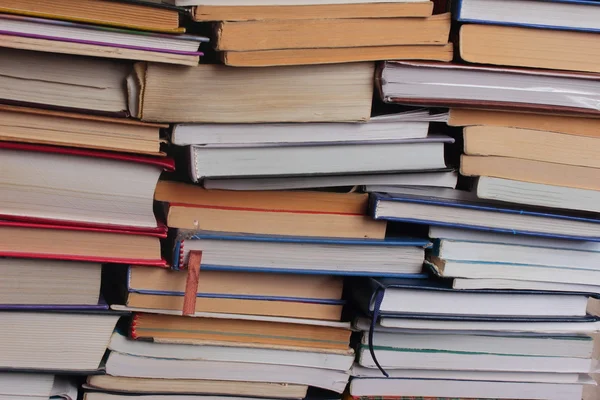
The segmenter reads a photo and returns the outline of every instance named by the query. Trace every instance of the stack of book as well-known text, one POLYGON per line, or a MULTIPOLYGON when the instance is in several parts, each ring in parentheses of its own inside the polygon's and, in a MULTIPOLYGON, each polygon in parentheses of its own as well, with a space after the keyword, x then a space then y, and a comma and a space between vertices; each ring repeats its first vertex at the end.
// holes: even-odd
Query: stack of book
MULTIPOLYGON (((143 265, 164 265, 159 238, 167 236, 164 224, 158 223, 153 210, 153 196, 160 173, 175 166, 160 149, 162 125, 117 118, 127 115, 125 80, 134 65, 128 61, 79 57, 71 54, 93 54, 98 57, 145 59, 152 51, 115 50, 109 40, 122 34, 121 30, 99 26, 136 25, 157 14, 156 24, 166 24, 165 30, 179 31, 177 11, 165 20, 162 9, 107 2, 63 2, 56 4, 22 1, 13 1, 0 4, 2 32, 0 63, 0 94, 3 103, 0 107, 0 189, 0 320, 1 330, 0 368, 7 372, 0 375, 0 394, 5 398, 39 399, 57 396, 75 400, 78 392, 74 380, 53 376, 98 374, 111 335, 121 314, 109 311, 101 292, 102 263, 129 263, 143 265), (78 41, 71 36, 83 37, 88 31, 95 39, 78 41), (138 12, 147 14, 136 21, 132 18, 138 12), (63 22, 77 19, 87 25, 63 22)), ((152 29, 146 24, 139 29, 152 29)))
POLYGON ((379 1, 367 0, 342 2, 336 1, 237 1, 224 3, 219 1, 176 0, 175 5, 193 6, 192 13, 194 21, 215 23, 215 46, 224 64, 234 66, 255 67, 260 66, 321 64, 392 59, 410 59, 450 61, 453 53, 452 44, 447 43, 451 24, 450 13, 433 15, 434 3, 426 0, 394 1, 379 1))
POLYGON ((10 0, 0 5, 0 36, 3 48, 7 48, 118 59, 141 60, 186 65, 197 65, 202 53, 198 50, 201 43, 209 40, 204 37, 184 34, 185 29, 179 26, 179 10, 166 5, 145 3, 89 0, 65 0, 57 4, 51 1, 19 0, 10 0))
POLYGON ((600 166, 598 51, 599 6, 588 1, 464 0, 455 3, 457 26, 440 0, 170 0, 168 5, 154 0, 4 0, 0 10, 0 399, 168 400, 287 399, 360 400, 420 398, 579 400, 595 385, 590 375, 599 369, 592 335, 600 331, 600 166), (455 59, 448 35, 453 27, 462 60, 455 59))
MULTIPOLYGON (((515 2, 515 10, 505 11, 505 2, 464 0, 458 6, 460 21, 481 23, 460 26, 460 53, 464 61, 501 65, 496 67, 453 64, 386 62, 378 78, 383 101, 406 105, 449 107, 448 125, 462 128, 463 153, 460 162, 460 174, 471 179, 461 178, 463 190, 432 188, 396 188, 372 197, 373 218, 428 226, 432 247, 427 251, 426 263, 433 276, 425 280, 361 280, 353 283, 353 297, 370 318, 358 318, 354 325, 364 332, 350 386, 351 396, 391 396, 396 395, 558 399, 581 399, 584 390, 595 384, 589 375, 597 369, 592 336, 600 327, 598 316, 598 287, 594 274, 598 273, 600 230, 597 184, 600 174, 593 149, 600 143, 595 131, 600 125, 597 115, 598 81, 595 75, 548 70, 507 69, 507 65, 591 72, 585 65, 559 51, 549 51, 540 38, 545 35, 588 35, 580 33, 513 27, 520 24, 550 25, 552 15, 598 10, 597 5, 548 2, 515 2), (539 55, 543 52, 568 64, 555 64, 539 55), (520 59, 511 53, 524 45, 520 59), (521 7, 538 11, 526 14, 521 7), (531 43, 528 35, 538 35, 531 43)), ((560 51, 574 50, 565 44, 560 51)))

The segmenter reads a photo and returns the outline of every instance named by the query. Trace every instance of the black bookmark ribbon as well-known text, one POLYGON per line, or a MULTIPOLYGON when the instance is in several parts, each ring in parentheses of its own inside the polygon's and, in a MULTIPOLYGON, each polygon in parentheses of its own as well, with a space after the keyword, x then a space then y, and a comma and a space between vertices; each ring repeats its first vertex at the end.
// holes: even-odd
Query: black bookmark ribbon
POLYGON ((368 337, 369 341, 368 345, 370 354, 377 367, 387 379, 390 375, 383 369, 377 359, 375 354, 373 340, 375 328, 379 317, 381 304, 383 300, 384 294, 384 288, 379 287, 374 294, 373 309, 370 327, 368 337))

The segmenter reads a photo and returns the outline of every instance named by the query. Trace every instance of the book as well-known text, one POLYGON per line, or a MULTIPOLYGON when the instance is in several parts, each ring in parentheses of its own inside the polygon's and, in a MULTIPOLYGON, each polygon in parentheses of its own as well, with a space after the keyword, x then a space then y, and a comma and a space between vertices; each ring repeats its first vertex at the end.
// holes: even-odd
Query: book
POLYGON ((66 261, 7 258, 0 258, 0 274, 3 278, 0 282, 0 304, 76 305, 97 305, 100 293, 101 273, 101 263, 90 263, 66 261))
MULTIPOLYGON (((228 279, 228 286, 221 285, 222 289, 215 287, 200 286, 196 295, 197 309, 210 312, 236 313, 238 309, 240 313, 249 314, 279 315, 303 318, 302 313, 315 313, 314 319, 319 319, 319 313, 328 316, 324 319, 339 319, 339 312, 346 301, 341 300, 341 279, 337 283, 337 289, 334 287, 327 292, 320 293, 314 290, 295 291, 271 290, 260 284, 259 277, 246 275, 248 279, 246 287, 239 283, 235 283, 236 272, 222 274, 220 279, 228 279), (284 312, 287 303, 290 309, 284 312), (256 282, 253 286, 251 280, 256 282)), ((171 290, 162 285, 162 290, 157 290, 155 285, 151 288, 141 288, 131 285, 131 274, 125 288, 126 292, 119 297, 126 296, 126 304, 131 307, 177 309, 176 304, 183 303, 184 291, 179 286, 171 290)), ((166 284, 173 284, 183 278, 183 289, 185 289, 185 280, 188 273, 163 270, 161 276, 180 275, 173 278, 168 278, 166 284)), ((117 287, 120 283, 118 271, 112 270, 105 271, 109 279, 104 282, 112 282, 113 287, 117 287)), ((304 276, 299 281, 308 281, 311 276, 304 276)), ((208 278, 210 283, 210 275, 220 274, 208 272, 208 278)), ((293 275, 287 275, 287 280, 293 279, 293 275)), ((278 280, 275 275, 272 282, 278 280)))
MULTIPOLYGON (((343 281, 341 277, 322 275, 298 275, 250 272, 206 271, 202 270, 197 293, 198 297, 248 298, 262 297, 307 299, 331 301, 340 301, 342 296, 343 281)), ((158 294, 166 296, 183 296, 186 287, 187 271, 172 271, 167 269, 130 266, 127 272, 125 278, 128 291, 133 293, 148 294, 158 294)), ((115 277, 116 281, 122 282, 124 269, 120 267, 110 270, 109 274, 115 277)))
POLYGON ((580 32, 546 29, 527 28, 507 26, 481 25, 470 24, 460 27, 459 51, 462 60, 473 63, 562 70, 589 72, 600 72, 597 61, 600 61, 600 47, 597 43, 597 32, 580 32))
MULTIPOLYGON (((587 279, 584 284, 572 283, 565 283, 561 278, 561 282, 547 282, 531 280, 511 279, 511 277, 502 275, 500 279, 494 278, 479 278, 471 279, 457 278, 453 279, 453 289, 497 289, 520 290, 534 290, 547 291, 570 292, 584 292, 596 294, 600 294, 600 285, 594 285, 594 281, 587 279)), ((531 279, 537 279, 536 276, 531 279)))
MULTIPOLYGON (((480 335, 469 333, 447 334, 436 332, 425 333, 389 332, 374 332, 373 339, 373 345, 377 356, 380 351, 391 350, 403 350, 426 353, 430 350, 442 352, 446 351, 458 354, 484 354, 534 356, 553 358, 591 359, 593 354, 593 338, 586 335, 543 335, 535 336, 513 335, 480 335)), ((368 332, 363 332, 359 348, 364 349, 369 343, 368 332)), ((487 368, 482 366, 481 371, 487 368)))
POLYGON ((509 233, 502 233, 486 231, 486 232, 438 226, 429 226, 429 237, 433 238, 488 243, 495 243, 524 246, 571 250, 589 251, 596 252, 600 251, 600 243, 596 242, 567 240, 563 239, 516 235, 509 233))
POLYGON ((280 383, 287 383, 299 385, 308 385, 321 388, 339 393, 343 392, 349 380, 349 376, 346 372, 314 368, 298 367, 293 366, 246 363, 219 362, 195 360, 175 360, 133 356, 113 351, 109 354, 106 364, 106 372, 113 376, 171 379, 199 379, 280 383))
POLYGON ((419 139, 410 139, 404 142, 390 143, 386 141, 372 143, 312 144, 228 146, 190 146, 190 157, 192 161, 191 178, 196 182, 204 178, 286 176, 383 173, 389 172, 430 170, 446 168, 444 157, 444 144, 454 142, 452 138, 440 135, 419 139))
POLYGON ((166 236, 166 229, 162 227, 153 232, 134 230, 123 230, 83 226, 51 225, 53 224, 0 220, 0 256, 6 257, 50 259, 104 263, 115 263, 165 266, 166 262, 161 257, 160 238, 166 236))
POLYGON ((226 65, 240 67, 259 67, 293 65, 306 65, 340 63, 385 60, 391 59, 396 60, 407 60, 452 61, 454 53, 452 43, 441 45, 412 45, 376 46, 333 48, 289 49, 264 50, 256 51, 225 51, 220 53, 222 62, 226 65))
POLYGON ((516 332, 530 334, 537 334, 541 333, 546 334, 590 334, 596 331, 600 328, 600 321, 590 320, 583 320, 579 322, 572 321, 537 322, 532 320, 526 321, 477 321, 455 320, 439 320, 419 318, 414 319, 396 318, 381 318, 380 322, 381 326, 387 329, 392 329, 396 331, 399 329, 406 330, 428 331, 432 330, 460 332, 516 332))
MULTIPOLYGON (((284 300, 271 297, 241 298, 228 297, 224 298, 213 297, 211 298, 196 298, 196 310, 205 312, 239 314, 277 316, 297 318, 318 319, 340 321, 344 302, 307 301, 303 299, 284 300)), ((129 307, 137 307, 143 309, 154 309, 183 310, 184 296, 170 296, 135 293, 126 293, 125 305, 129 307)))
POLYGON ((494 126, 553 132, 582 136, 598 137, 598 128, 600 125, 600 119, 596 116, 591 116, 573 114, 569 115, 552 113, 531 113, 515 111, 485 110, 452 108, 449 113, 447 123, 451 126, 489 125, 494 126))
POLYGON ((548 319, 566 317, 577 317, 585 319, 588 302, 593 305, 596 301, 587 294, 576 293, 570 294, 566 293, 562 294, 538 292, 478 291, 454 290, 444 281, 409 279, 370 279, 368 280, 355 280, 351 286, 354 299, 358 306, 371 314, 387 317, 411 317, 426 316, 433 319, 468 319, 472 317, 485 320, 506 319, 511 320, 544 318, 548 319))
POLYGON ((410 172, 364 175, 332 175, 299 177, 243 178, 238 179, 234 178, 214 179, 210 178, 203 180, 203 186, 208 189, 231 190, 247 191, 252 190, 281 190, 347 187, 380 185, 387 186, 409 186, 418 185, 455 188, 459 174, 453 170, 445 170, 431 170, 419 172, 410 172))
POLYGON ((110 2, 94 0, 63 0, 58 4, 53 1, 21 0, 8 0, 3 2, 0 11, 6 13, 79 22, 84 23, 119 27, 124 28, 168 32, 182 32, 184 28, 179 28, 179 16, 177 10, 161 7, 153 7, 146 3, 138 2, 110 2))
POLYGON ((3 34, 47 39, 97 45, 106 45, 141 50, 160 52, 171 52, 191 55, 198 52, 199 47, 202 42, 208 42, 208 38, 200 36, 179 34, 180 35, 139 31, 94 25, 50 19, 29 17, 18 15, 2 14, 0 18, 0 30, 3 34))
POLYGON ((350 1, 340 2, 329 1, 324 3, 316 2, 273 2, 269 3, 245 2, 232 3, 223 5, 219 2, 201 1, 195 1, 193 12, 194 21, 226 21, 277 20, 298 20, 322 18, 333 19, 397 17, 427 17, 432 15, 433 9, 433 2, 420 0, 374 2, 368 0, 359 2, 350 1))
POLYGON ((553 185, 525 182, 514 180, 483 176, 476 179, 474 188, 473 189, 478 198, 490 200, 544 207, 567 210, 573 210, 593 212, 600 212, 600 191, 587 189, 571 188, 553 185))
POLYGON ((335 351, 339 354, 348 353, 351 331, 349 326, 310 325, 308 320, 296 321, 291 320, 277 321, 241 319, 237 316, 187 317, 172 315, 135 312, 132 321, 130 335, 133 339, 150 340, 157 343, 164 343, 207 344, 225 346, 237 346, 291 350, 320 351, 335 351), (265 334, 270 332, 278 334, 265 334))
POLYGON ((373 89, 372 82, 374 63, 361 63, 326 65, 261 68, 235 68, 218 65, 202 65, 192 68, 186 68, 151 63, 135 65, 134 74, 127 79, 130 96, 129 108, 132 115, 147 121, 238 123, 275 122, 313 122, 366 121, 370 118, 373 89), (171 102, 171 96, 176 93, 179 101, 171 102), (197 96, 200 91, 204 96, 197 96), (239 88, 244 88, 243 94, 239 88))
POLYGON ((0 82, 2 103, 15 103, 40 107, 50 107, 125 116, 127 112, 127 98, 125 89, 123 84, 132 67, 127 63, 114 60, 96 59, 64 55, 0 48, 0 82))
POLYGON ((33 374, 10 372, 2 372, 0 375, 0 396, 6 396, 10 395, 15 396, 37 396, 49 398, 52 391, 53 385, 55 380, 55 376, 51 374, 33 374))
POLYGON ((0 322, 3 327, 2 334, 5 339, 0 342, 0 368, 13 370, 52 371, 60 371, 64 374, 70 371, 94 371, 98 369, 106 349, 107 344, 120 315, 110 312, 73 311, 69 312, 49 311, 42 311, 32 308, 25 310, 20 309, 0 311, 0 322))
POLYGON ((201 269, 206 270, 219 270, 337 275, 378 276, 396 276, 408 274, 420 274, 424 257, 424 248, 430 244, 427 240, 406 238, 372 239, 359 239, 294 237, 255 235, 214 234, 191 231, 180 231, 173 248, 172 267, 176 269, 186 269, 190 250, 202 251, 203 255, 201 269))
MULTIPOLYGON (((435 379, 465 381, 477 381, 520 382, 553 383, 574 384, 579 383, 588 385, 594 382, 587 374, 569 373, 527 372, 503 371, 462 371, 440 370, 413 370, 389 369, 390 380, 397 379, 435 379)), ((366 368, 355 363, 351 370, 351 375, 356 378, 382 378, 381 373, 378 369, 366 368)))
POLYGON ((95 42, 76 40, 55 40, 54 38, 35 35, 26 35, 0 34, 1 47, 15 49, 64 54, 127 60, 145 61, 161 63, 174 64, 193 66, 197 65, 203 53, 199 52, 167 52, 163 51, 159 52, 146 49, 133 48, 113 45, 99 44, 94 44, 95 42))
POLYGON ((152 155, 164 155, 160 149, 161 140, 160 129, 167 128, 167 125, 151 124, 143 123, 133 120, 63 112, 16 106, 0 105, 0 125, 2 129, 0 140, 7 141, 74 147, 152 155))
MULTIPOLYGON (((131 395, 126 394, 102 392, 96 391, 89 391, 84 393, 83 400, 131 400, 131 395)), ((168 400, 244 400, 248 397, 232 396, 194 396, 172 394, 168 396, 168 400)), ((135 396, 145 400, 162 400, 166 397, 164 396, 152 394, 142 395, 135 396)), ((269 398, 264 397, 262 398, 258 397, 257 400, 269 400, 269 398)))
POLYGON ((160 181, 154 199, 167 203, 167 226, 174 228, 197 230, 205 232, 222 232, 273 235, 291 235, 317 237, 374 238, 383 240, 387 224, 374 221, 366 216, 368 195, 355 193, 297 192, 275 192, 265 191, 247 192, 242 197, 233 192, 214 190, 207 190, 197 186, 174 182, 160 181))
POLYGON ((481 126, 464 127, 464 153, 470 155, 480 155, 503 156, 563 164, 596 168, 600 167, 600 162, 596 162, 593 155, 600 147, 596 138, 543 131, 538 131, 516 128, 481 126))
POLYGON ((375 219, 380 219, 458 228, 552 238, 600 241, 600 220, 592 217, 543 212, 529 208, 510 206, 499 203, 484 202, 469 192, 440 188, 407 188, 392 194, 373 194, 371 213, 375 219))
MULTIPOLYGON (((594 359, 586 358, 551 357, 543 356, 530 356, 519 354, 495 354, 487 351, 479 352, 472 351, 464 352, 445 351, 432 349, 374 349, 378 361, 382 368, 389 369, 435 369, 468 371, 472 370, 509 371, 557 372, 588 373, 598 367, 594 359)), ((359 350, 358 357, 359 364, 368 368, 378 368, 368 349, 364 347, 359 350)))
POLYGON ((349 391, 352 396, 394 396, 401 392, 407 396, 424 396, 428 397, 449 396, 453 398, 478 398, 521 399, 526 398, 544 400, 581 400, 583 391, 583 384, 579 383, 575 384, 571 383, 564 384, 548 383, 513 382, 455 380, 405 379, 390 379, 381 378, 377 379, 355 379, 350 382, 349 391))
POLYGON ((175 124, 171 137, 172 143, 179 146, 196 145, 232 145, 271 144, 275 145, 286 144, 321 143, 325 144, 340 143, 358 143, 384 141, 400 141, 408 139, 422 139, 427 137, 430 122, 436 118, 426 110, 417 110, 371 117, 367 123, 280 123, 258 124, 175 124))
POLYGON ((577 0, 561 0, 553 2, 548 2, 528 0, 522 1, 510 0, 509 7, 507 2, 502 0, 460 0, 458 4, 456 17, 459 21, 501 25, 509 25, 538 27, 548 29, 554 29, 594 31, 600 30, 600 12, 595 1, 577 0))
POLYGON ((159 177, 163 170, 173 170, 173 161, 169 159, 103 152, 90 150, 8 142, 0 142, 0 168, 6 172, 0 179, 2 190, 2 204, 0 208, 0 215, 5 219, 18 219, 52 222, 59 224, 97 226, 121 229, 155 230, 158 226, 153 209, 153 194, 159 177))
POLYGON ((378 71, 377 83, 381 99, 388 103, 422 106, 488 108, 536 112, 574 112, 590 114, 598 114, 598 110, 592 105, 599 99, 600 82, 595 75, 591 74, 545 70, 530 71, 525 69, 476 66, 428 62, 386 61, 378 71), (456 90, 447 90, 449 86, 453 86, 456 90))
POLYGON ((221 395, 263 397, 272 395, 278 398, 295 399, 305 397, 308 387, 304 385, 299 385, 238 381, 225 381, 194 379, 161 379, 122 377, 106 375, 94 375, 87 378, 87 384, 83 385, 84 389, 90 389, 121 393, 152 394, 163 394, 167 395, 178 394, 221 395))
MULTIPOLYGON (((600 272, 596 270, 580 268, 574 263, 567 267, 559 267, 531 264, 524 261, 520 263, 496 262, 484 262, 460 260, 445 260, 432 256, 427 263, 439 276, 448 277, 478 279, 509 279, 531 281, 536 281, 559 284, 554 290, 561 289, 560 284, 570 285, 600 285, 600 272)), ((545 252, 553 249, 543 248, 531 248, 530 251, 545 252)), ((561 291, 570 291, 568 286, 563 286, 561 291)))
POLYGON ((480 263, 501 263, 517 265, 536 265, 561 268, 559 267, 596 270, 600 256, 600 252, 565 249, 550 247, 531 246, 524 242, 520 244, 511 244, 493 243, 447 239, 439 239, 434 241, 434 245, 429 256, 439 259, 442 263, 447 260, 466 261, 480 263))
POLYGON ((187 360, 197 360, 239 363, 239 364, 250 363, 273 365, 284 365, 331 370, 348 371, 352 365, 354 360, 354 352, 350 350, 344 354, 323 351, 313 352, 306 350, 292 350, 216 345, 207 344, 202 346, 190 344, 153 343, 145 341, 129 339, 118 333, 114 333, 108 346, 109 350, 136 356, 166 359, 187 360))
POLYGON ((39 373, 31 374, 4 372, 0 374, 0 398, 8 400, 14 398, 27 400, 58 399, 75 400, 78 396, 78 387, 74 381, 69 377, 44 374, 39 373))
POLYGON ((497 156, 478 156, 462 155, 460 163, 460 174, 466 176, 480 176, 500 178, 543 185, 549 185, 558 187, 580 189, 585 192, 600 190, 600 168, 594 168, 517 158, 497 156))
POLYGON ((423 18, 366 18, 332 19, 312 19, 302 20, 300 24, 295 20, 226 21, 218 22, 216 28, 216 51, 246 51, 288 49, 331 48, 433 44, 447 44, 449 35, 451 18, 449 13, 423 18), (404 31, 405 35, 394 35, 389 32, 404 31), (261 41, 251 39, 261 37, 261 41))

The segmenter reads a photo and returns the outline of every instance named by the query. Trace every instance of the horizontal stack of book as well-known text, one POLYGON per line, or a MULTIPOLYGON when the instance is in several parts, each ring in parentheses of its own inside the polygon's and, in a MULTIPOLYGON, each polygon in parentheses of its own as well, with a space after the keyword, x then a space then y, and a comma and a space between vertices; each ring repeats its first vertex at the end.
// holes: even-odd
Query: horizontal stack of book
POLYGON ((579 399, 595 384, 589 375, 597 369, 592 334, 598 331, 598 287, 593 274, 598 272, 600 229, 598 190, 600 171, 593 148, 598 140, 597 77, 587 74, 547 70, 510 69, 504 66, 526 66, 587 72, 593 70, 561 53, 552 51, 539 39, 544 35, 589 35, 513 25, 538 24, 541 13, 580 12, 582 7, 595 12, 597 6, 543 2, 515 2, 515 10, 530 6, 531 16, 504 11, 505 4, 492 1, 465 0, 458 4, 459 21, 477 23, 460 26, 461 57, 465 61, 499 65, 503 68, 457 64, 387 62, 380 72, 379 83, 383 100, 393 103, 450 107, 448 125, 462 129, 461 176, 473 177, 470 182, 461 177, 461 191, 437 188, 398 188, 373 196, 372 215, 377 219, 428 226, 432 247, 428 250, 426 264, 434 276, 425 280, 373 280, 368 291, 363 280, 354 283, 354 299, 371 318, 357 318, 355 325, 364 332, 350 388, 351 395, 396 395, 557 399, 579 399), (542 53, 572 63, 570 67, 537 57, 542 53), (513 53, 523 45, 521 59, 513 53))
POLYGON ((194 20, 215 22, 214 44, 224 64, 239 67, 258 67, 284 65, 300 65, 323 64, 392 59, 410 59, 450 61, 453 55, 452 45, 448 41, 451 22, 450 13, 432 15, 435 3, 421 0, 397 2, 393 1, 380 2, 371 0, 358 2, 320 2, 316 1, 266 2, 174 1, 178 5, 193 5, 192 14, 194 20), (400 35, 390 34, 393 32, 404 32, 400 35))

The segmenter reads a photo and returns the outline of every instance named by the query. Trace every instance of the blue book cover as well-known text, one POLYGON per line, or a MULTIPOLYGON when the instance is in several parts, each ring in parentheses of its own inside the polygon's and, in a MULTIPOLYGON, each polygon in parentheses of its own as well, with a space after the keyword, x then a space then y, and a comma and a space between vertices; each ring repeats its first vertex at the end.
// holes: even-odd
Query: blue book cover
MULTIPOLYGON (((503 20, 471 18, 463 14, 463 0, 458 0, 455 4, 455 10, 454 15, 457 21, 461 22, 482 24, 532 28, 555 30, 577 31, 584 32, 600 32, 600 28, 588 27, 574 26, 561 22, 561 19, 547 18, 548 23, 542 23, 540 17, 532 19, 541 22, 532 23, 528 23, 517 21, 509 21, 503 20)), ((539 0, 534 2, 526 2, 531 4, 552 3, 559 3, 569 5, 582 5, 591 8, 600 7, 600 2, 593 0, 539 0)), ((537 10, 534 8, 529 11, 535 15, 537 10)), ((523 18, 523 20, 533 20, 530 18, 523 18)), ((538 10, 537 14, 543 14, 538 10)))
POLYGON ((429 291, 437 291, 463 293, 490 294, 539 295, 559 295, 582 296, 594 298, 600 298, 598 294, 592 293, 570 292, 557 292, 526 290, 478 289, 452 289, 452 279, 407 279, 385 278, 381 279, 371 278, 363 279, 357 278, 348 282, 355 303, 363 313, 376 319, 383 317, 414 319, 483 321, 526 322, 572 322, 595 321, 600 320, 600 318, 592 315, 582 316, 559 316, 555 317, 537 316, 517 316, 475 315, 406 313, 388 313, 380 311, 379 307, 387 289, 393 288, 429 291))
MULTIPOLYGON (((424 249, 431 245, 428 239, 412 238, 391 238, 382 240, 376 239, 354 239, 330 238, 276 236, 223 233, 210 233, 194 231, 179 230, 176 236, 173 247, 172 269, 186 269, 184 258, 185 254, 185 245, 186 241, 203 240, 214 240, 236 242, 299 244, 299 251, 303 251, 302 245, 317 245, 321 246, 336 245, 379 247, 415 247, 424 249)), ((330 269, 312 269, 308 267, 301 269, 289 269, 284 267, 270 266, 261 267, 257 266, 252 267, 231 265, 215 265, 202 262, 201 269, 207 270, 261 272, 306 274, 318 274, 352 276, 381 276, 419 278, 425 277, 421 272, 409 274, 401 273, 394 274, 374 272, 370 267, 362 271, 349 271, 330 269)))
POLYGON ((473 198, 472 193, 449 189, 443 192, 444 196, 428 195, 424 190, 422 194, 412 193, 397 193, 391 194, 377 193, 371 194, 370 205, 370 214, 373 218, 391 221, 468 229, 493 232, 564 239, 600 242, 600 218, 591 216, 591 214, 560 214, 556 212, 549 212, 536 208, 524 207, 502 203, 495 203, 483 201, 473 198), (380 208, 381 204, 386 202, 399 203, 409 203, 430 206, 433 213, 423 216, 413 214, 401 215, 394 215, 390 213, 383 214, 380 208), (472 218, 452 221, 434 215, 433 210, 437 207, 455 209, 457 213, 463 210, 471 211, 469 215, 489 218, 493 218, 494 225, 481 221, 476 221, 472 218), (562 225, 568 222, 577 224, 581 227, 591 228, 592 234, 584 235, 583 229, 577 234, 561 232, 562 225), (542 222, 546 226, 552 226, 553 233, 536 227, 533 222, 542 222), (526 221, 528 222, 519 224, 526 227, 518 227, 513 222, 518 220, 526 221), (503 214, 507 216, 504 220, 497 217, 503 214), (515 219, 514 216, 522 216, 528 219, 519 218, 515 219), (450 193, 453 197, 443 197, 450 193))

